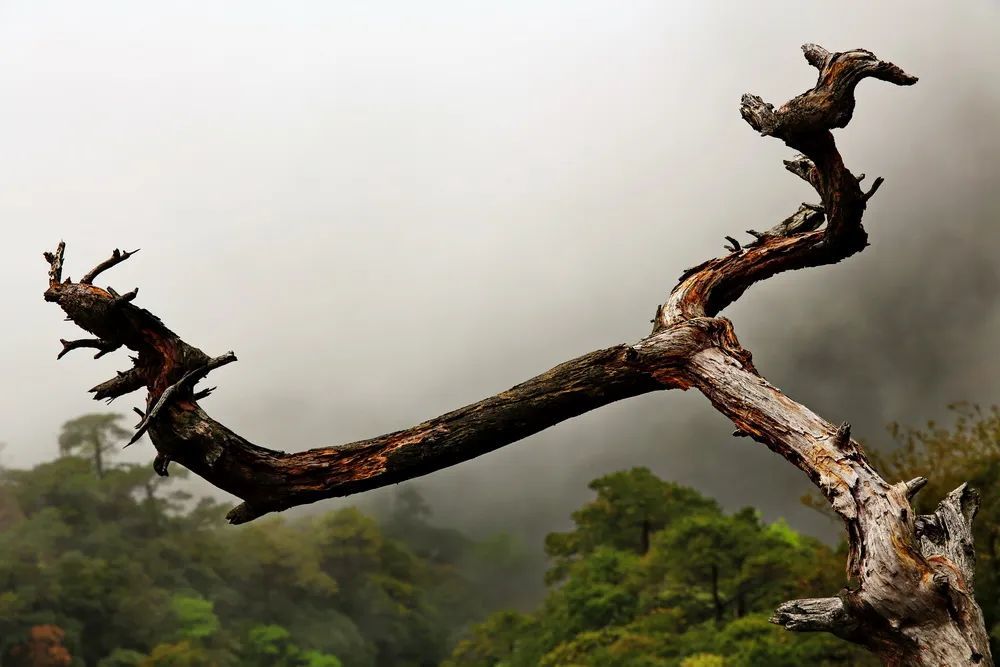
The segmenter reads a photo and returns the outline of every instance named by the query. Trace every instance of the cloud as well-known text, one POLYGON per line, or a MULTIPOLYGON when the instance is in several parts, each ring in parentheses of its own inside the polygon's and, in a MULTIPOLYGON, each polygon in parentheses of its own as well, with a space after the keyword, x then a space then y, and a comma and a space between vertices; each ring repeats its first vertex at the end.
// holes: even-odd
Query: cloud
MULTIPOLYGON (((358 6, 240 4, 241 9, 184 2, 156 8, 109 2, 83 11, 69 3, 8 3, 0 12, 0 79, 8 98, 0 112, 6 152, 0 163, 0 216, 6 225, 0 264, 6 326, 0 334, 7 383, 0 390, 7 464, 26 465, 51 457, 59 422, 96 407, 83 391, 123 366, 123 359, 69 357, 56 365, 57 339, 73 333, 41 296, 44 272, 39 253, 65 238, 69 274, 76 277, 116 246, 144 251, 102 278, 120 288, 141 287, 140 302, 210 354, 235 348, 241 362, 219 372, 209 412, 256 443, 287 450, 344 442, 399 428, 511 386, 579 353, 644 336, 652 313, 683 269, 721 251, 722 235, 771 225, 814 195, 780 167, 789 150, 755 135, 738 117, 737 100, 749 90, 777 104, 811 86, 814 75, 796 49, 807 40, 835 49, 863 46, 921 76, 918 86, 902 90, 875 82, 861 84, 855 121, 837 137, 850 168, 886 178, 866 217, 874 246, 840 265, 786 275, 754 288, 727 313, 767 377, 830 419, 852 421, 857 435, 878 440, 884 422, 937 416, 950 400, 997 401, 997 248, 1000 88, 990 64, 1000 61, 996 5, 960 2, 943 14, 935 3, 852 3, 807 8, 790 1, 760 4, 695 3, 506 3, 485 7, 452 2, 358 6)), ((795 500, 809 486, 798 472, 758 445, 729 437, 730 427, 698 395, 669 392, 618 403, 466 464, 417 481, 443 519, 482 529, 503 525, 536 536, 559 525, 587 495, 586 481, 604 472, 640 464, 720 498, 731 508, 750 503, 816 531, 828 530, 795 500)))

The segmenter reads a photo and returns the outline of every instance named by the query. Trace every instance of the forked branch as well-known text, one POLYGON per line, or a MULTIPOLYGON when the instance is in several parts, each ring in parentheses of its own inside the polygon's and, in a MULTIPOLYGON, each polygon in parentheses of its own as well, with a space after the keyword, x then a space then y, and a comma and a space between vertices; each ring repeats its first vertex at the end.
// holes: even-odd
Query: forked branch
POLYGON ((971 525, 978 497, 964 486, 947 496, 933 515, 915 517, 909 500, 927 480, 887 483, 870 464, 846 424, 835 426, 784 395, 759 374, 727 319, 716 316, 755 283, 782 272, 839 262, 868 246, 862 219, 868 202, 883 181, 877 177, 868 193, 844 164, 830 130, 847 126, 855 108, 854 89, 864 77, 902 85, 912 85, 917 79, 863 49, 834 53, 812 44, 802 47, 807 61, 820 71, 815 87, 776 109, 755 95, 744 95, 740 108, 743 118, 762 135, 776 137, 800 153, 784 165, 812 186, 821 204, 803 204, 791 215, 745 244, 728 235, 728 253, 687 270, 653 317, 653 332, 636 343, 619 345, 580 356, 506 391, 409 428, 359 442, 289 454, 256 446, 209 417, 198 403, 211 391, 194 389, 208 371, 235 360, 232 353, 213 358, 179 338, 151 313, 134 305, 137 290, 123 295, 91 285, 98 274, 133 255, 117 251, 76 283, 62 280, 64 245, 47 255, 50 282, 44 298, 59 304, 71 320, 94 335, 102 347, 123 346, 137 352, 132 368, 92 389, 96 398, 112 399, 145 386, 148 394, 135 439, 147 431, 157 451, 154 468, 162 475, 172 459, 244 501, 228 514, 233 524, 320 499, 350 494, 423 475, 477 456, 614 401, 657 390, 695 387, 735 424, 734 435, 750 436, 808 474, 846 524, 850 542, 848 573, 858 585, 835 596, 783 603, 771 620, 792 630, 828 631, 876 651, 887 665, 993 665, 982 615, 974 597, 971 525))

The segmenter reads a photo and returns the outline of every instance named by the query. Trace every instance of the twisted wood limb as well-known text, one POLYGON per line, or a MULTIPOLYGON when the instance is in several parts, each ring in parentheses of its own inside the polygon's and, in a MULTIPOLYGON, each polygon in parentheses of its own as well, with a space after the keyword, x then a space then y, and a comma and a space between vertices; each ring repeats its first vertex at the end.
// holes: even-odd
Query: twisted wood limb
POLYGON ((888 666, 993 665, 980 608, 974 599, 971 524, 979 497, 964 485, 946 497, 933 515, 915 516, 909 501, 926 480, 890 483, 877 474, 846 425, 832 425, 767 382, 758 372, 727 319, 716 316, 755 283, 785 271, 836 263, 868 246, 861 219, 882 178, 866 193, 843 163, 830 130, 845 127, 853 116, 855 86, 866 77, 909 86, 917 79, 861 48, 837 54, 810 43, 802 48, 808 62, 819 70, 816 86, 776 109, 755 95, 744 95, 740 108, 743 118, 762 135, 778 138, 801 155, 785 162, 786 168, 810 184, 820 196, 820 206, 805 204, 793 215, 744 246, 729 236, 729 252, 686 271, 654 316, 652 333, 635 344, 622 344, 578 357, 501 393, 404 430, 353 443, 289 454, 256 446, 209 417, 197 402, 208 393, 193 387, 208 371, 236 358, 232 353, 213 358, 179 338, 151 313, 134 305, 135 291, 124 296, 91 285, 94 276, 131 255, 116 253, 76 283, 62 279, 64 244, 44 256, 49 264, 48 301, 57 302, 71 320, 103 341, 137 351, 133 368, 94 388, 95 398, 113 398, 145 386, 148 395, 139 430, 147 429, 157 452, 157 473, 173 460, 245 501, 228 514, 234 524, 315 500, 354 493, 416 477, 472 458, 609 403, 648 392, 675 388, 700 390, 735 426, 734 434, 759 441, 802 470, 818 486, 846 525, 851 547, 846 570, 857 586, 833 597, 791 601, 780 606, 771 620, 795 631, 827 631, 872 649, 888 666))

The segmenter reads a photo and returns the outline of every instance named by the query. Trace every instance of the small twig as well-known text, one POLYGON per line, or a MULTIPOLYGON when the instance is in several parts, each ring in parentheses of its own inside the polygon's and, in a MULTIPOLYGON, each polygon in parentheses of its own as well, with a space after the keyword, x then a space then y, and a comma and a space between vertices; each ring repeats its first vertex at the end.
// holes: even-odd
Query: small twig
POLYGON ((195 393, 192 398, 196 401, 205 398, 210 395, 219 387, 214 386, 199 391, 195 393))
POLYGON ((736 239, 731 236, 725 236, 724 238, 729 241, 731 245, 724 245, 724 247, 731 252, 734 253, 740 252, 742 250, 742 246, 740 244, 736 239))
POLYGON ((81 284, 92 284, 98 275, 104 271, 126 260, 139 251, 139 249, 123 252, 116 248, 110 258, 100 263, 84 276, 80 281, 81 284))
POLYGON ((867 192, 862 195, 862 200, 866 202, 872 197, 884 182, 884 177, 877 177, 873 182, 871 188, 867 192))
POLYGON ((117 293, 114 289, 109 286, 107 289, 108 293, 114 298, 111 304, 112 308, 118 307, 135 299, 138 293, 138 287, 129 292, 122 294, 117 293))
POLYGON ((134 368, 128 371, 120 372, 113 378, 95 386, 89 390, 94 396, 94 400, 98 400, 122 396, 142 388, 145 384, 145 376, 143 372, 138 369, 134 368))
POLYGON ((94 348, 100 351, 93 357, 96 359, 119 348, 121 344, 116 342, 99 339, 81 339, 68 341, 63 339, 59 339, 63 346, 63 350, 56 356, 59 360, 69 352, 75 349, 86 348, 94 348))

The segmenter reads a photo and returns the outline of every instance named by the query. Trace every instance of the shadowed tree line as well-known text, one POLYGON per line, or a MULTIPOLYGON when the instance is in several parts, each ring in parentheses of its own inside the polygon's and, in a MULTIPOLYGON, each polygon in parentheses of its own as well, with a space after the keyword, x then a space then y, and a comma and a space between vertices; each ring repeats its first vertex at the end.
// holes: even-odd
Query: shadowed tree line
MULTIPOLYGON (((224 525, 224 506, 208 498, 196 499, 144 465, 114 463, 113 456, 127 434, 116 414, 94 414, 67 421, 58 440, 60 457, 29 470, 0 469, 0 667, 187 667, 245 665, 252 667, 362 667, 444 665, 451 667, 714 667, 875 665, 870 654, 825 634, 790 633, 769 623, 768 617, 780 601, 819 594, 840 588, 844 552, 798 533, 781 521, 766 523, 751 507, 730 513, 695 490, 659 479, 645 468, 612 473, 590 483, 596 497, 573 514, 572 529, 547 536, 546 597, 533 613, 519 612, 537 600, 543 583, 537 559, 506 534, 478 540, 432 523, 430 509, 413 487, 405 487, 373 518, 352 507, 294 520, 277 517, 235 528, 224 525)), ((907 479, 930 472, 929 500, 967 479, 984 493, 976 524, 977 592, 995 639, 1000 636, 1000 503, 992 492, 1000 479, 1000 411, 956 405, 954 424, 890 429, 899 444, 874 459, 888 479, 907 479)))
POLYGON ((236 529, 224 523, 225 507, 210 498, 197 499, 169 483, 185 471, 177 467, 170 478, 159 477, 148 465, 116 464, 111 460, 129 434, 120 424, 121 415, 95 413, 67 422, 58 441, 61 457, 28 470, 0 469, 0 663, 3 667, 134 666, 363 667, 436 665, 447 654, 460 631, 495 608, 521 604, 525 580, 540 579, 520 545, 502 534, 482 541, 429 523, 429 509, 413 489, 401 492, 378 520, 352 508, 291 520, 278 517, 236 529))

